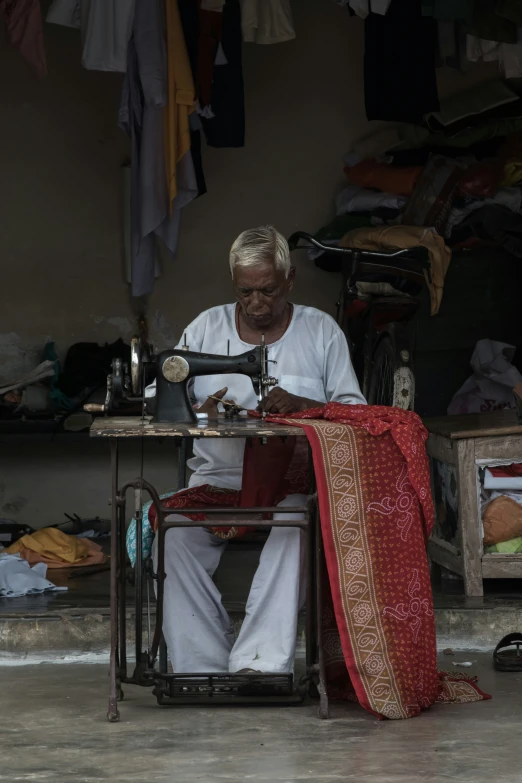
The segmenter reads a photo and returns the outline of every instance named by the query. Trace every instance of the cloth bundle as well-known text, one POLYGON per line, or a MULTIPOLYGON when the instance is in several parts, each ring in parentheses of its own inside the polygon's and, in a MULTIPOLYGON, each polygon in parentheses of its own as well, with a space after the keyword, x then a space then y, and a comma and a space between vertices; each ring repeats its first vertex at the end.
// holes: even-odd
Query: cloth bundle
POLYGON ((43 528, 30 535, 25 535, 4 551, 8 554, 18 554, 31 564, 43 563, 50 568, 67 568, 73 566, 84 566, 104 563, 106 558, 102 551, 101 546, 85 538, 68 535, 55 528, 43 528))
POLYGON ((40 562, 31 567, 28 561, 19 556, 2 553, 0 557, 0 597, 14 598, 51 591, 66 591, 67 587, 58 587, 46 579, 47 565, 40 562))

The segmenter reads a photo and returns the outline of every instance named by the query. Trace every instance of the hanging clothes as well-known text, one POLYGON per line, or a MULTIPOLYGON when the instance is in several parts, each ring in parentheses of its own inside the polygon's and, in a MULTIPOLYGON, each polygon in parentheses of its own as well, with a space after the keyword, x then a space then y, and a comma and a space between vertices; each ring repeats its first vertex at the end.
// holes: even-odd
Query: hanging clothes
POLYGON ((364 65, 366 113, 368 120, 380 120, 419 123, 425 113, 437 110, 439 106, 435 71, 436 57, 436 24, 433 19, 422 17, 419 3, 415 0, 393 0, 385 16, 373 12, 365 19, 365 54, 364 65))
MULTIPOLYGON (((196 90, 196 107, 208 145, 218 147, 244 147, 245 125, 241 46, 241 20, 239 0, 225 0, 221 11, 208 10, 209 4, 192 0, 178 0, 179 11, 196 90)), ((195 119, 193 114, 191 120, 195 125, 195 119)), ((197 163, 194 159, 197 173, 197 163)))
POLYGON ((0 16, 3 20, 11 44, 18 49, 24 58, 30 65, 38 77, 44 77, 47 73, 47 66, 43 35, 43 29, 41 12, 39 0, 0 0, 0 16))
POLYGON ((177 168, 180 161, 190 152, 191 142, 189 116, 194 111, 195 93, 189 60, 185 44, 177 0, 165 0, 167 55, 167 103, 165 111, 165 156, 167 181, 170 204, 178 195, 177 168))
POLYGON ((211 115, 202 114, 201 119, 207 142, 211 146, 220 148, 229 147, 243 147, 245 140, 245 123, 244 90, 242 64, 242 45, 241 14, 239 0, 226 0, 222 14, 209 11, 200 11, 200 20, 201 30, 199 38, 200 53, 202 47, 214 45, 216 24, 214 20, 207 38, 205 31, 208 30, 206 15, 213 14, 221 17, 221 47, 224 58, 219 56, 221 49, 217 47, 213 63, 210 99, 211 115))
MULTIPOLYGON (((180 209, 198 195, 197 181, 190 151, 187 145, 187 130, 183 125, 183 146, 169 148, 177 160, 176 171, 170 184, 175 185, 176 193, 174 200, 170 201, 166 174, 165 113, 168 85, 165 38, 165 8, 162 0, 136 0, 135 17, 128 53, 127 71, 123 86, 119 117, 119 125, 131 137, 131 252, 132 296, 143 296, 153 291, 155 274, 155 237, 161 238, 170 252, 176 253, 179 235, 180 209), (182 157, 171 149, 184 150, 182 157)), ((189 108, 182 104, 184 110, 189 108)))
MULTIPOLYGON (((178 7, 183 34, 194 86, 197 84, 198 66, 198 47, 199 13, 198 5, 192 0, 178 0, 178 7)), ((198 196, 205 194, 207 190, 203 169, 201 150, 201 135, 202 125, 197 113, 193 112, 190 116, 191 153, 197 182, 198 196)))
POLYGON ((445 21, 464 21, 468 23, 472 22, 475 5, 475 0, 422 0, 421 4, 422 8, 422 15, 445 21))
POLYGON ((265 45, 285 42, 295 38, 290 0, 241 0, 241 16, 243 41, 265 45))
POLYGON ((364 19, 368 16, 370 12, 385 15, 390 7, 391 0, 345 0, 347 1, 340 4, 350 5, 349 6, 356 15, 364 19))
POLYGON ((132 29, 135 0, 53 0, 46 18, 47 22, 80 29, 82 42, 82 64, 85 69, 90 70, 116 72, 125 72, 127 61, 127 48, 132 29))

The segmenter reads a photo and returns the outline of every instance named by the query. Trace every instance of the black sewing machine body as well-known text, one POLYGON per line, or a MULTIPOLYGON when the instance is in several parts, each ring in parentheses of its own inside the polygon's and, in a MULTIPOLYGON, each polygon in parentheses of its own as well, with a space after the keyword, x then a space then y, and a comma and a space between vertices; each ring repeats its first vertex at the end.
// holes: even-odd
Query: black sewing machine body
POLYGON ((113 360, 112 371, 108 376, 106 399, 103 405, 84 405, 85 410, 95 413, 122 413, 122 407, 141 404, 143 413, 146 404, 146 413, 152 412, 156 422, 197 422, 197 417, 189 397, 188 386, 191 379, 199 376, 229 374, 240 374, 250 377, 256 394, 260 402, 266 395, 270 387, 277 384, 277 379, 270 377, 268 371, 268 351, 264 342, 242 354, 234 356, 215 355, 190 351, 187 346, 180 349, 165 350, 156 355, 150 345, 143 346, 138 338, 133 338, 131 345, 131 361, 130 368, 120 359, 113 360), (156 396, 149 401, 144 399, 145 387, 156 377, 156 396))
POLYGON ((228 356, 199 353, 182 349, 164 350, 156 357, 156 403, 155 420, 159 422, 188 421, 195 421, 197 417, 192 407, 188 392, 188 382, 193 377, 224 374, 241 374, 251 378, 254 389, 260 400, 269 380, 267 371, 266 346, 260 345, 240 355, 228 356))

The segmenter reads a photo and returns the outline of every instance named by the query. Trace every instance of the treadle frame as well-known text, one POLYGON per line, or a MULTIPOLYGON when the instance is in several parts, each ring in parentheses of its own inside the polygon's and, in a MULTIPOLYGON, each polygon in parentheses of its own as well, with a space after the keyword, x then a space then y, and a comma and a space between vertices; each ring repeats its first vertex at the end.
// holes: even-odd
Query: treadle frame
MULTIPOLYGON (((163 507, 156 489, 146 480, 139 478, 119 486, 119 439, 142 436, 138 428, 123 427, 121 418, 116 428, 108 418, 104 427, 99 420, 90 435, 109 438, 111 454, 112 489, 110 603, 111 614, 110 687, 107 717, 110 722, 120 721, 118 702, 123 699, 122 683, 153 687, 159 705, 205 704, 298 705, 309 695, 319 696, 319 716, 324 719, 329 717, 322 638, 322 577, 324 569, 324 558, 311 451, 309 457, 312 491, 305 506, 285 507, 285 513, 303 513, 303 520, 277 520, 259 518, 282 511, 277 507, 183 509, 184 514, 206 513, 207 518, 204 522, 185 519, 177 521, 167 520, 173 510, 163 507), (167 656, 162 634, 165 538, 168 529, 179 527, 214 527, 216 514, 220 526, 231 525, 260 528, 283 527, 297 527, 306 532, 307 570, 306 624, 306 673, 296 687, 292 675, 270 674, 184 673, 167 671, 167 656), (157 511, 158 571, 153 577, 157 583, 156 613, 150 649, 143 649, 144 580, 146 564, 143 560, 141 515, 137 515, 136 525, 135 608, 135 669, 130 675, 127 658, 126 575, 126 495, 132 488, 140 502, 143 491, 148 494, 157 511), (195 688, 198 680, 198 692, 181 688, 195 688)), ((212 431, 207 437, 287 438, 289 434, 289 427, 258 424, 251 433, 222 421, 212 424, 212 431)), ((180 434, 173 428, 173 440, 178 449, 179 471, 178 485, 183 486, 188 441, 195 437, 194 432, 180 434)), ((166 437, 164 423, 158 430, 157 437, 166 437)), ((154 437, 154 425, 148 425, 147 437, 154 437)), ((291 431, 291 436, 303 436, 297 427, 291 431)))
POLYGON ((186 704, 196 705, 221 704, 265 705, 270 704, 301 704, 305 694, 294 690, 294 675, 274 674, 175 674, 157 675, 154 678, 154 693, 159 705, 179 706, 186 704))

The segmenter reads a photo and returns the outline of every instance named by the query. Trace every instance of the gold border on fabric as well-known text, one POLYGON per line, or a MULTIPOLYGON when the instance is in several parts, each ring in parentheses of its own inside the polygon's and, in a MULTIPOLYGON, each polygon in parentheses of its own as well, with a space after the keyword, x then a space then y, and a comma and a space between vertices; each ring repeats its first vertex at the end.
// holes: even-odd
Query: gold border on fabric
POLYGON ((302 420, 300 424, 313 427, 318 437, 324 461, 331 517, 331 530, 337 558, 338 576, 345 620, 350 638, 355 663, 371 709, 389 719, 398 719, 410 717, 401 702, 388 650, 375 588, 375 581, 367 532, 364 499, 359 468, 359 458, 356 435, 353 428, 345 424, 302 420))

